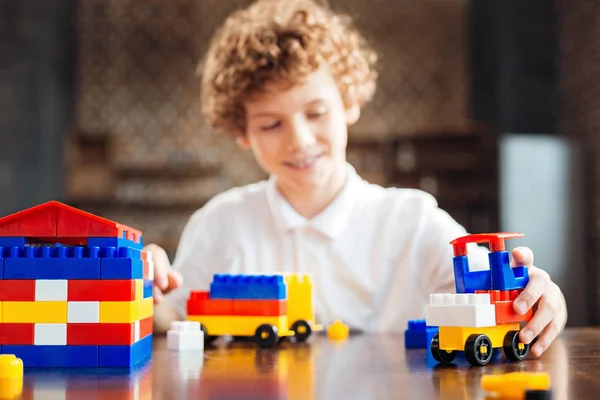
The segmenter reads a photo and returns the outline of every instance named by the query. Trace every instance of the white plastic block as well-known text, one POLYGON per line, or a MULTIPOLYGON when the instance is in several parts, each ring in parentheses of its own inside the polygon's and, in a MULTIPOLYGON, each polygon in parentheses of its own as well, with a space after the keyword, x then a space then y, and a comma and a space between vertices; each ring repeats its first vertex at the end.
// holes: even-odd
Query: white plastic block
POLYGON ((435 304, 426 306, 426 323, 428 326, 483 327, 496 326, 495 304, 469 304, 441 305, 435 304))
POLYGON ((74 301, 70 301, 67 305, 67 323, 100 323, 100 302, 74 301))
POLYGON ((40 323, 36 323, 34 326, 34 345, 67 345, 67 324, 40 323))
POLYGON ((49 383, 49 380, 44 380, 44 385, 33 385, 33 393, 32 400, 67 400, 67 390, 64 382, 60 383, 53 384, 49 383))
POLYGON ((167 347, 171 350, 203 350, 204 346, 204 334, 200 328, 200 323, 196 321, 173 321, 171 324, 171 328, 167 333, 167 347))
POLYGON ((490 295, 489 293, 480 293, 476 294, 470 293, 461 293, 457 294, 430 294, 430 305, 487 305, 491 304, 490 295))
POLYGON ((134 324, 134 342, 138 342, 140 339, 140 321, 135 321, 134 324))
POLYGON ((36 280, 35 285, 35 301, 67 301, 68 291, 68 280, 36 280))

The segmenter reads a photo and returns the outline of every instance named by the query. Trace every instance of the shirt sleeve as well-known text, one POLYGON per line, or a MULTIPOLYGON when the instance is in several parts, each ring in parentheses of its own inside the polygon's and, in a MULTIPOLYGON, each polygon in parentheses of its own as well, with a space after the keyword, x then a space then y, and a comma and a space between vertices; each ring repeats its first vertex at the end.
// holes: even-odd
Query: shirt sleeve
POLYGON ((205 220, 203 210, 198 210, 190 219, 183 229, 173 264, 173 268, 181 274, 183 279, 182 285, 178 288, 165 296, 166 301, 171 305, 180 316, 185 317, 187 313, 187 301, 192 290, 209 290, 210 284, 214 273, 213 269, 214 263, 212 259, 210 251, 211 245, 209 242, 209 225, 205 220))
MULTIPOLYGON (((469 234, 464 227, 455 220, 445 211, 439 208, 436 204, 424 218, 423 236, 426 243, 422 248, 424 253, 423 259, 428 260, 428 266, 425 270, 426 287, 429 293, 452 293, 456 291, 455 287, 453 259, 454 255, 452 246, 450 242, 455 239, 469 234)), ((489 269, 488 257, 489 251, 486 247, 470 243, 467 247, 469 262, 469 267, 471 271, 489 269)))

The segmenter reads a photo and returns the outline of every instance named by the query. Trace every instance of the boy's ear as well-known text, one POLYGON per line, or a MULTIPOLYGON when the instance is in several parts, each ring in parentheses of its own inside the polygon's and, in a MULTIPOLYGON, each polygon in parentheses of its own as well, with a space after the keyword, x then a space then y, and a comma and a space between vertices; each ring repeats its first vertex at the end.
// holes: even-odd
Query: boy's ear
POLYGON ((351 125, 355 124, 358 120, 360 116, 360 108, 358 105, 354 105, 346 109, 346 117, 347 125, 351 125))
POLYGON ((236 137, 236 141, 237 145, 243 149, 249 149, 250 147, 250 143, 247 135, 243 134, 244 135, 239 135, 236 137))

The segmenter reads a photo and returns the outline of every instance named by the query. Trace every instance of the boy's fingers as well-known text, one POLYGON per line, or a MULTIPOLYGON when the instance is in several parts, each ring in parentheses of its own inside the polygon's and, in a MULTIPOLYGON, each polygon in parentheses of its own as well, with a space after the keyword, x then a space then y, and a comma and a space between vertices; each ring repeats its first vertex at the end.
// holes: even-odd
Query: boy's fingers
POLYGON ((531 343, 534 338, 540 334, 553 319, 555 315, 554 310, 550 307, 544 306, 540 306, 539 308, 533 317, 521 331, 520 333, 520 337, 523 342, 527 344, 531 343))
POLYGON ((533 344, 532 353, 537 357, 541 356, 543 353, 557 337, 560 329, 559 328, 560 324, 555 320, 552 320, 546 327, 534 345, 533 344))
POLYGON ((529 266, 533 265, 534 260, 534 256, 532 250, 527 247, 518 247, 512 250, 512 255, 513 257, 510 263, 511 267, 522 266, 529 266))
POLYGON ((157 304, 162 300, 163 296, 162 292, 158 287, 154 286, 153 289, 153 294, 154 304, 157 304))
POLYGON ((549 275, 544 271, 531 265, 529 282, 525 288, 514 301, 514 309, 519 314, 523 314, 533 306, 547 290, 550 282, 549 275))

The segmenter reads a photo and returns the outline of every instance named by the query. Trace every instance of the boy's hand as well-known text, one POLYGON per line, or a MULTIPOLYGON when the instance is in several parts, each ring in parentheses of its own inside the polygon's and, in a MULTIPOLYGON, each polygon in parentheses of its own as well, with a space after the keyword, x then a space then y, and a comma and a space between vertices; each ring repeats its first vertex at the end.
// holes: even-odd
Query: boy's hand
POLYGON ((154 304, 159 303, 166 294, 180 286, 183 280, 181 275, 172 268, 168 257, 164 249, 155 244, 149 244, 144 247, 144 250, 151 252, 154 265, 154 286, 153 290, 154 304))
POLYGON ((514 302, 514 309, 519 314, 524 314, 538 302, 538 307, 533 317, 520 332, 520 339, 526 344, 531 343, 534 338, 539 335, 538 339, 533 347, 532 352, 535 356, 540 356, 550 345, 565 326, 567 317, 566 302, 560 289, 550 278, 549 274, 533 265, 534 255, 528 247, 518 247, 513 250, 511 266, 523 265, 529 268, 529 283, 523 291, 514 302))

